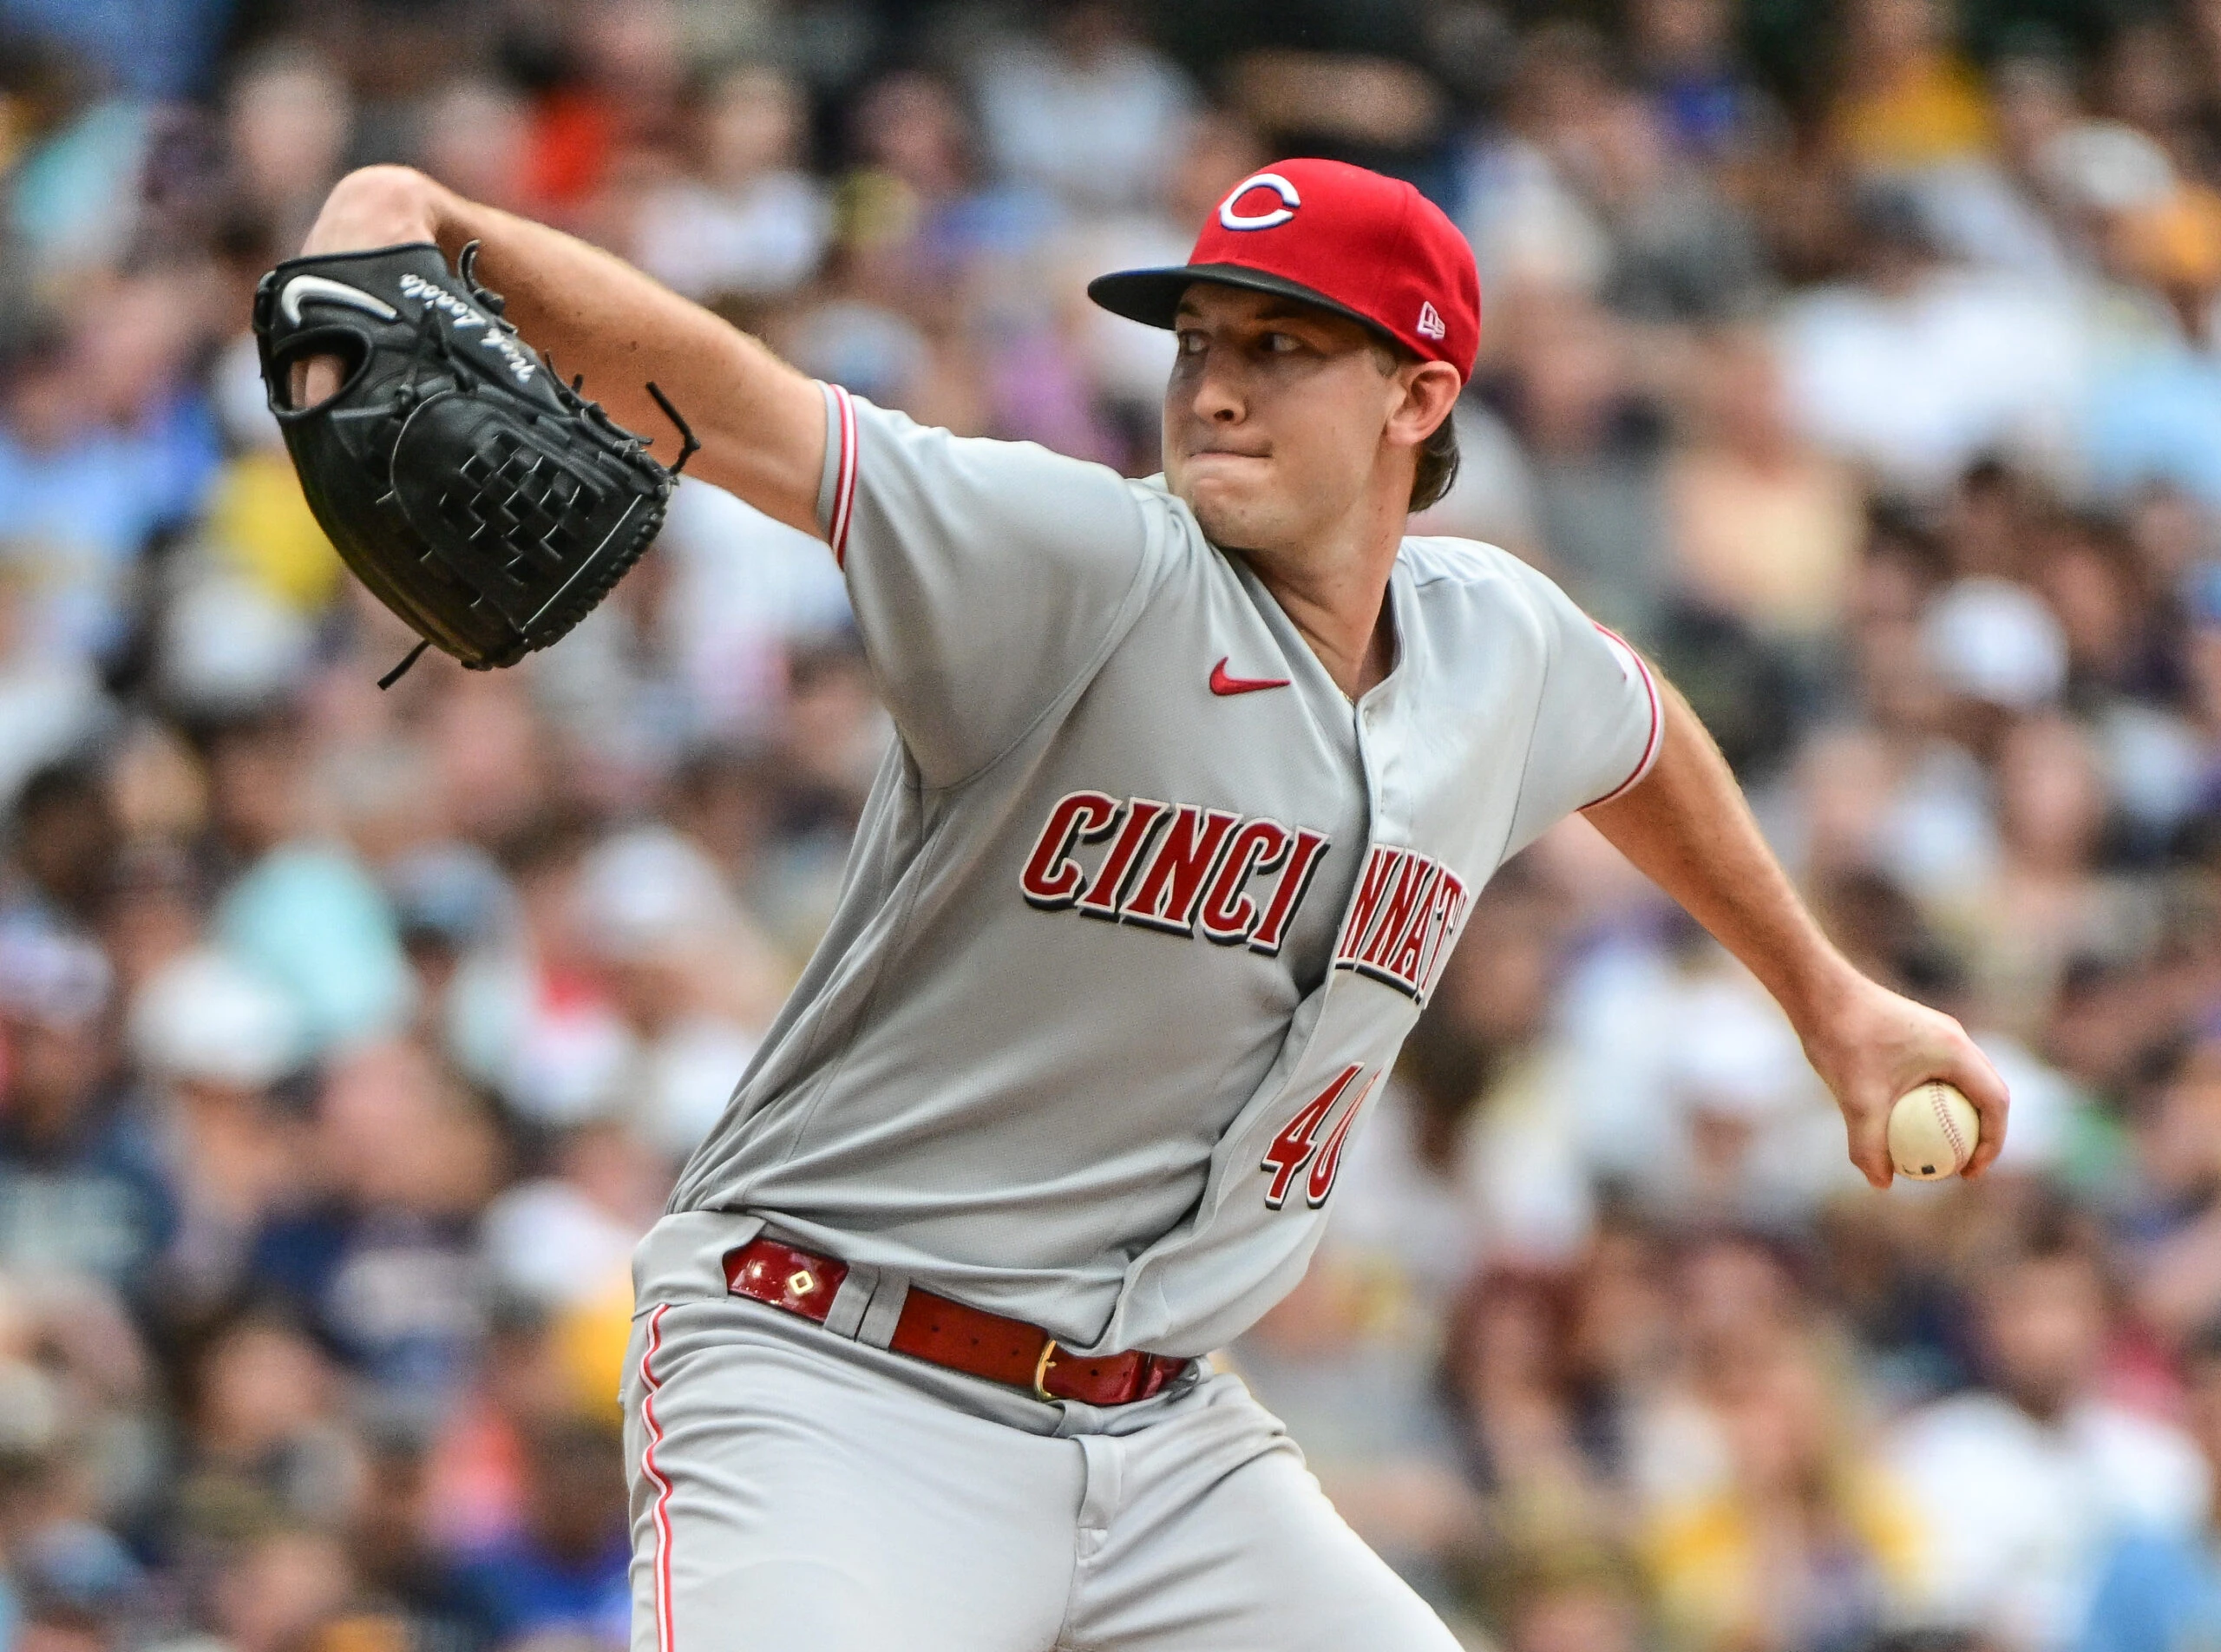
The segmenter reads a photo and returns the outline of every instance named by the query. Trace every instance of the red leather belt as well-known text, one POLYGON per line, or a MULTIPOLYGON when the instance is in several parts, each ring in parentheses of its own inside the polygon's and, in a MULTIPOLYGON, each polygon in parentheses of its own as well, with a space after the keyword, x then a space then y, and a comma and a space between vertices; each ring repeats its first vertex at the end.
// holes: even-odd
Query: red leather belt
MULTIPOLYGON (((1067 1400, 1102 1407, 1131 1403, 1155 1395, 1187 1369, 1189 1360, 1137 1351, 1093 1358, 1069 1355, 1041 1328, 914 1288, 908 1292, 888 1347, 898 1353, 1030 1392, 1044 1400, 1067 1400)), ((836 1259, 809 1253, 764 1237, 726 1254, 724 1269, 730 1292, 822 1324, 827 1318, 848 1265, 836 1259)))

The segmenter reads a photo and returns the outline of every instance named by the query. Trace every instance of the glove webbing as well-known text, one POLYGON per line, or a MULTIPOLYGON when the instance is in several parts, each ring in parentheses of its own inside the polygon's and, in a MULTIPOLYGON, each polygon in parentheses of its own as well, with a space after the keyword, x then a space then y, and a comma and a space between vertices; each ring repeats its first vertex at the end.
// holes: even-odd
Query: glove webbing
MULTIPOLYGON (((682 436, 682 449, 669 470, 674 477, 682 473, 686 463, 702 445, 684 417, 654 381, 646 381, 644 387, 682 436)), ((404 677, 430 646, 430 639, 423 639, 377 683, 381 691, 388 690, 404 677)), ((583 384, 583 374, 574 376, 568 385, 569 397, 591 414, 607 419, 599 403, 582 399, 579 394, 583 384)), ((442 355, 452 358, 453 344, 426 311, 419 322, 436 337, 442 355)), ((458 263, 464 279, 468 282, 478 243, 469 243, 458 263)), ((472 284, 474 291, 498 316, 502 302, 498 295, 472 284)), ((475 394, 475 387, 465 375, 457 376, 475 394)), ((652 445, 652 437, 642 442, 643 447, 652 445)), ((547 361, 553 373, 552 357, 547 361)))

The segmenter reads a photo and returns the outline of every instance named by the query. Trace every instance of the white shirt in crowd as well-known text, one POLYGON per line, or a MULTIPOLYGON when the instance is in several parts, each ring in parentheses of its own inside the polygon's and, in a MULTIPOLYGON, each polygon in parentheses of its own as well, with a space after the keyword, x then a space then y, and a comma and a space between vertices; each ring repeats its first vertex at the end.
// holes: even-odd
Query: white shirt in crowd
POLYGON ((2047 1652, 2070 1645, 2080 1629, 2104 1556, 2119 1532, 2138 1528, 2179 1533, 2197 1529, 2208 1506, 2209 1475, 2204 1460, 2185 1434, 2162 1423, 2100 1401, 2080 1404, 2054 1426, 2046 1426, 1996 1393, 1976 1392, 1953 1396, 1916 1413, 1900 1426, 1890 1449, 1923 1517, 1927 1544, 1923 1616, 1934 1622, 1982 1629, 2009 1652, 2047 1652))

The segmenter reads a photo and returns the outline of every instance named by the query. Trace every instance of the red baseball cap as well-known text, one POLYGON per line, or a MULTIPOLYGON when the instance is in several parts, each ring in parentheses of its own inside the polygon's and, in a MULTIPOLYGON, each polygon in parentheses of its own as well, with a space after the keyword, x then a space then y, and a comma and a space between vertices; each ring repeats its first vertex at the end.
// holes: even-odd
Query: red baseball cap
POLYGON ((1477 272, 1470 246, 1447 216, 1409 183, 1348 164, 1320 159, 1293 159, 1276 162, 1237 184, 1205 222, 1186 266, 1107 273, 1089 284, 1088 295, 1107 311, 1153 326, 1170 328, 1183 293, 1193 281, 1209 281, 1286 296, 1334 311, 1386 335, 1423 359, 1445 361, 1469 378, 1478 351, 1480 298, 1477 272))

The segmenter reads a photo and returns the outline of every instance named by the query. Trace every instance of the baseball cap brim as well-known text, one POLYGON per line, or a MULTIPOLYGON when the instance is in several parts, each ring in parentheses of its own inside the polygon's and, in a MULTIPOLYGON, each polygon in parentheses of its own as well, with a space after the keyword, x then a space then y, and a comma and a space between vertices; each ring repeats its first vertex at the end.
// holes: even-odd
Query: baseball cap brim
POLYGON ((1094 279, 1086 289, 1090 299, 1110 312, 1159 329, 1173 328, 1179 304, 1189 286, 1200 281, 1244 288, 1312 305, 1359 323, 1375 335, 1403 348, 1378 322, 1310 287, 1285 277, 1240 265, 1219 263, 1117 272, 1094 279))

